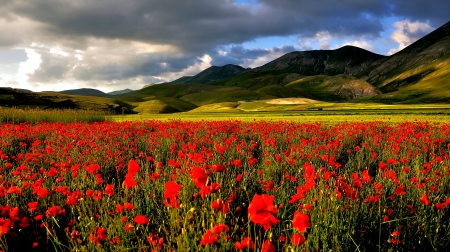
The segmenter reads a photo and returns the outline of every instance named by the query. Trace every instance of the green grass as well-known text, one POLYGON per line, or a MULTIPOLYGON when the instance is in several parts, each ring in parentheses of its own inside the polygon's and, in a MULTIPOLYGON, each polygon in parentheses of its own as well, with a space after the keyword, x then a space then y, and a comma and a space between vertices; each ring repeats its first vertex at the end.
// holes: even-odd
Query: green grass
POLYGON ((55 109, 45 110, 37 108, 22 109, 10 108, 6 108, 0 107, 0 123, 13 123, 11 124, 25 123, 23 122, 34 124, 40 122, 61 122, 65 123, 76 122, 97 122, 106 120, 107 112, 103 111, 89 110, 55 109))
POLYGON ((190 111, 188 112, 191 113, 238 113, 242 112, 240 110, 236 108, 239 104, 240 103, 234 102, 225 102, 223 103, 216 103, 204 105, 190 111))
POLYGON ((396 123, 411 121, 450 122, 450 111, 448 107, 436 108, 423 108, 409 109, 363 109, 359 110, 355 109, 342 110, 302 111, 270 112, 246 112, 224 113, 210 112, 205 110, 200 113, 194 113, 190 112, 186 113, 162 114, 144 115, 117 115, 107 117, 111 120, 116 121, 127 121, 160 120, 164 121, 171 120, 196 121, 232 120, 251 121, 282 121, 305 122, 323 122, 329 124, 348 122, 359 122, 382 121, 396 123))

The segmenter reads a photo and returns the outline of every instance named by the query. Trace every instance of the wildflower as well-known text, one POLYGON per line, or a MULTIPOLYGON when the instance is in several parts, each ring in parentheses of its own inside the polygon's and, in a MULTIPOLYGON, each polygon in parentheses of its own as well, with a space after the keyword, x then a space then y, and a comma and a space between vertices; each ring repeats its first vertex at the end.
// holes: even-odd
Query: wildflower
POLYGON ((128 173, 130 176, 134 176, 136 174, 140 171, 140 167, 136 160, 130 160, 128 166, 128 173))
POLYGON ((277 214, 277 207, 273 204, 274 196, 263 194, 261 195, 255 194, 248 208, 248 214, 251 221, 262 226, 266 230, 270 229, 274 225, 278 224, 279 220, 275 218, 272 214, 277 214))
POLYGON ((165 184, 164 201, 164 203, 166 206, 170 206, 174 208, 178 208, 180 205, 178 201, 178 199, 180 196, 179 191, 183 188, 175 182, 171 181, 170 181, 165 184))
POLYGON ((240 242, 236 242, 234 248, 238 250, 250 249, 253 250, 255 245, 251 238, 252 237, 244 237, 244 239, 240 242))
POLYGON ((205 172, 202 168, 198 167, 195 167, 191 170, 190 175, 191 177, 194 182, 194 184, 197 188, 201 188, 206 185, 207 179, 206 173, 205 172))
POLYGON ((28 203, 29 211, 31 212, 35 211, 37 209, 38 203, 39 202, 30 202, 28 203))
POLYGON ((208 229, 203 236, 201 240, 199 245, 204 245, 211 244, 211 245, 218 241, 219 236, 210 230, 208 229))
POLYGON ((429 201, 427 196, 424 192, 424 195, 423 193, 420 199, 420 202, 424 203, 427 207, 430 203, 430 201, 429 201))
POLYGON ((134 222, 135 222, 140 225, 145 225, 149 223, 149 221, 147 217, 143 215, 139 215, 134 218, 134 222))
POLYGON ((214 164, 213 166, 213 170, 216 172, 222 172, 226 169, 225 165, 221 164, 214 164))
POLYGON ((293 226, 297 231, 302 233, 306 232, 306 229, 311 226, 311 224, 309 220, 309 216, 306 214, 297 211, 294 213, 293 222, 293 226))
POLYGON ((105 194, 111 197, 114 195, 114 191, 115 189, 114 185, 110 184, 107 184, 105 188, 105 194))
POLYGON ((265 240, 261 248, 261 252, 275 252, 275 247, 269 240, 265 240))
POLYGON ((227 232, 229 231, 229 227, 226 224, 220 223, 218 224, 217 224, 213 227, 213 231, 215 234, 219 234, 223 232, 227 232))
POLYGON ((303 235, 301 234, 295 234, 291 236, 291 241, 294 246, 298 246, 302 245, 305 241, 305 239, 303 235))

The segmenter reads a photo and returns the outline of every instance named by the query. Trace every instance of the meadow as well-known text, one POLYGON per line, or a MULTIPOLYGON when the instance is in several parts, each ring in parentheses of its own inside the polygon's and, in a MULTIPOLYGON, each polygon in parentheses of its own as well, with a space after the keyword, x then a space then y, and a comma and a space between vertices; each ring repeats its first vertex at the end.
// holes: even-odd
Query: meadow
POLYGON ((71 122, 3 122, 0 128, 0 249, 5 251, 446 251, 450 246, 450 141, 448 116, 444 111, 424 111, 413 113, 360 113, 336 110, 333 116, 324 111, 297 113, 272 113, 238 114, 232 119, 230 114, 182 114, 118 117, 107 116, 104 121, 90 122, 75 119, 71 122))

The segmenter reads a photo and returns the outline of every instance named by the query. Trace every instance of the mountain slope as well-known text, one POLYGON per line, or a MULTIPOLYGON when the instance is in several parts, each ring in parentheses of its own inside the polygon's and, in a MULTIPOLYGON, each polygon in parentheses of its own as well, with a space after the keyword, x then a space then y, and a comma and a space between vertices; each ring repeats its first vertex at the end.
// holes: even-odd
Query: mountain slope
POLYGON ((319 75, 334 75, 343 74, 354 75, 359 73, 364 70, 375 62, 385 57, 354 46, 345 46, 335 50, 323 50, 301 51, 292 52, 284 55, 260 67, 254 69, 255 72, 269 74, 295 73, 306 76, 319 75))
POLYGON ((248 69, 235 65, 229 64, 220 67, 214 66, 208 68, 194 76, 184 76, 170 83, 182 83, 186 84, 190 83, 201 84, 207 84, 235 76, 247 70, 248 69))
POLYGON ((365 81, 351 76, 342 74, 342 75, 333 76, 319 75, 306 77, 290 83, 285 86, 297 90, 301 92, 308 93, 311 98, 326 101, 344 101, 362 97, 373 96, 381 93, 380 91, 365 81))
POLYGON ((394 91, 400 87, 412 84, 429 74, 433 72, 433 69, 423 70, 426 66, 450 52, 450 21, 439 28, 383 61, 380 61, 376 67, 369 68, 370 71, 366 80, 370 83, 378 87, 385 93, 394 91))
POLYGON ((112 96, 121 95, 122 95, 135 91, 131 89, 126 88, 128 89, 119 90, 110 92, 107 93, 107 94, 112 96))
POLYGON ((58 93, 68 94, 75 95, 89 96, 106 97, 110 97, 109 95, 99 90, 90 88, 83 88, 79 89, 76 89, 59 91, 58 93))

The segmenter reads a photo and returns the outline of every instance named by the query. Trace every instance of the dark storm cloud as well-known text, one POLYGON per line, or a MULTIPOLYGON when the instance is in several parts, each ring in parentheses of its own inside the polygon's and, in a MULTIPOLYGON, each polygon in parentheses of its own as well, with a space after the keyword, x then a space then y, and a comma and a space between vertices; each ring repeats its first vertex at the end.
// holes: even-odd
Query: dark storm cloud
POLYGON ((238 5, 232 0, 128 0, 97 0, 93 1, 79 0, 0 0, 0 24, 4 24, 0 32, 6 32, 9 36, 0 36, 0 48, 36 42, 66 49, 88 51, 93 45, 93 39, 111 41, 135 41, 149 45, 169 45, 176 48, 177 57, 171 56, 174 51, 144 53, 122 52, 123 48, 109 48, 109 54, 117 56, 104 60, 100 57, 84 57, 82 62, 65 62, 63 58, 45 59, 30 80, 41 81, 58 80, 67 76, 67 71, 71 71, 74 78, 82 80, 122 80, 139 76, 156 76, 165 73, 182 71, 199 62, 198 57, 208 53, 212 58, 211 63, 216 65, 229 63, 238 64, 274 53, 293 51, 293 47, 248 50, 238 45, 244 42, 271 36, 284 36, 293 35, 311 39, 320 32, 326 31, 331 37, 376 38, 385 30, 381 22, 383 18, 397 16, 414 21, 428 22, 435 28, 449 20, 450 0, 435 0, 425 3, 420 0, 341 0, 337 1, 329 0, 304 1, 286 0, 264 0, 254 1, 255 5, 238 5), (219 53, 221 46, 236 45, 226 54, 219 53), (27 25, 28 29, 20 29, 21 24, 27 25), (57 61, 64 65, 58 67, 57 61))

